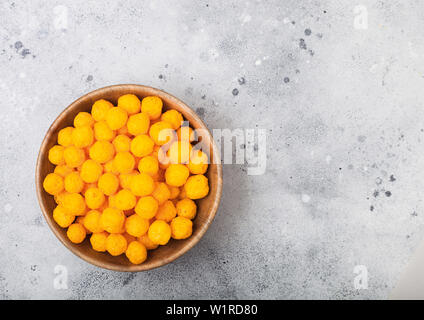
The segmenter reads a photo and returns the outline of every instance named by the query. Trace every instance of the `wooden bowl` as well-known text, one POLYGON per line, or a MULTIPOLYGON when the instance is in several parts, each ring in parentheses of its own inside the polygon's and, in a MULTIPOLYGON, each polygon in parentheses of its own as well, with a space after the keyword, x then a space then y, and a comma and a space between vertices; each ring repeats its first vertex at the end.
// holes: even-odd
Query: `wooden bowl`
POLYGON ((128 85, 116 85, 102 88, 86 94, 71 104, 58 116, 49 129, 45 136, 39 151, 36 168, 36 187, 38 200, 44 216, 51 229, 60 241, 70 250, 79 257, 92 264, 107 269, 119 271, 143 271, 159 267, 171 262, 181 256, 195 245, 205 233, 214 218, 219 205, 222 189, 222 167, 217 148, 212 136, 203 122, 190 107, 170 94, 151 87, 127 84, 128 85), (149 251, 147 260, 139 265, 134 265, 129 262, 125 255, 114 257, 106 253, 100 253, 93 250, 89 242, 89 236, 80 244, 75 244, 69 241, 66 234, 66 230, 59 227, 53 219, 52 212, 56 205, 53 197, 45 192, 43 188, 43 181, 46 175, 54 170, 54 166, 48 161, 48 150, 57 143, 58 131, 67 126, 72 126, 74 117, 81 111, 90 112, 92 104, 97 100, 102 98, 110 101, 116 105, 119 96, 128 93, 136 94, 140 99, 146 96, 159 96, 163 101, 165 110, 174 109, 182 113, 185 119, 190 122, 190 126, 195 129, 206 129, 206 136, 203 136, 201 142, 209 148, 211 163, 206 174, 209 180, 210 191, 207 197, 196 201, 198 208, 196 217, 193 221, 193 233, 190 238, 183 240, 177 240, 171 239, 168 244, 157 249, 149 251))

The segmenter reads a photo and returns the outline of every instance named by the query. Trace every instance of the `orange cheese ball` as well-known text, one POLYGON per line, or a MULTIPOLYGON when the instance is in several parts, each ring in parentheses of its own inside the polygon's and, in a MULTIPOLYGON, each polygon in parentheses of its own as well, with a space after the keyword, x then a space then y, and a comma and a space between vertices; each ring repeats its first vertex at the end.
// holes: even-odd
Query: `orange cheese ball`
POLYGON ((155 244, 162 245, 166 245, 169 241, 171 237, 171 229, 170 227, 165 221, 161 220, 155 220, 150 226, 148 232, 148 236, 151 241, 155 244))
POLYGON ((150 124, 150 119, 148 115, 144 113, 139 113, 130 116, 127 123, 127 128, 129 133, 135 136, 142 134, 146 134, 148 131, 150 124))
POLYGON ((177 212, 175 207, 172 201, 168 200, 161 205, 160 205, 157 213, 154 217, 158 220, 163 220, 167 222, 169 222, 176 216, 177 212))
POLYGON ((94 138, 94 133, 93 129, 89 126, 81 126, 83 127, 78 127, 73 130, 72 133, 72 142, 75 147, 80 148, 84 148, 89 146, 93 144, 94 138))
POLYGON ((64 158, 64 153, 65 147, 64 147, 60 145, 56 145, 49 149, 48 158, 51 163, 57 165, 62 165, 65 163, 64 158))
POLYGON ((127 135, 121 134, 117 136, 116 136, 112 142, 113 146, 115 147, 115 151, 118 152, 126 152, 130 151, 130 146, 131 140, 127 135))
POLYGON ((90 210, 84 217, 83 224, 86 229, 93 233, 100 233, 104 231, 104 230, 100 224, 100 220, 101 214, 98 210, 90 210))
POLYGON ((132 191, 125 189, 121 189, 115 196, 115 200, 114 204, 118 209, 123 210, 129 210, 135 207, 137 201, 135 196, 130 192, 132 191))
POLYGON ((146 247, 140 242, 138 241, 134 241, 129 244, 127 249, 126 251, 126 255, 130 262, 137 265, 143 263, 147 258, 147 251, 146 247))
POLYGON ((142 197, 139 199, 135 208, 135 213, 144 219, 150 219, 154 217, 158 211, 159 205, 157 200, 151 196, 144 196, 146 197, 142 197))
POLYGON ((113 161, 113 165, 116 171, 120 173, 126 174, 132 172, 135 166, 135 159, 133 155, 129 152, 118 152, 115 157, 113 161))
POLYGON ((90 239, 90 244, 91 242, 92 248, 96 251, 101 252, 105 252, 106 250, 106 240, 109 234, 106 232, 101 232, 99 233, 93 233, 90 239))
POLYGON ((193 200, 186 198, 177 202, 176 208, 178 216, 193 220, 196 215, 197 208, 196 204, 193 200))
POLYGON ((172 128, 172 126, 168 123, 163 121, 159 121, 151 125, 149 131, 149 135, 157 145, 163 145, 167 143, 172 140, 176 139, 176 133, 172 128))
POLYGON ((200 150, 193 150, 191 154, 190 160, 188 164, 188 168, 191 174, 203 174, 207 171, 208 165, 208 157, 205 153, 200 150))
POLYGON ((116 193, 119 187, 119 180, 117 176, 111 173, 105 173, 99 178, 98 183, 98 187, 104 194, 108 196, 112 195, 116 193))
POLYGON ((171 194, 170 195, 169 199, 176 199, 180 193, 180 189, 177 187, 171 186, 167 187, 169 188, 171 194))
POLYGON ((55 167, 54 172, 55 173, 63 177, 63 178, 68 174, 71 172, 73 172, 73 169, 68 167, 65 165, 59 165, 55 167))
POLYGON ((106 250, 113 256, 118 256, 122 254, 126 251, 127 247, 127 242, 124 236, 120 234, 111 234, 107 237, 106 242, 106 250))
POLYGON ((104 164, 104 172, 108 173, 119 174, 115 169, 113 166, 113 160, 110 161, 104 164))
POLYGON ((59 175, 55 173, 49 173, 45 178, 43 182, 43 187, 46 192, 52 195, 56 195, 62 192, 64 188, 64 183, 63 178, 59 175))
POLYGON ((126 135, 130 137, 131 135, 128 131, 127 125, 126 125, 121 128, 117 130, 117 134, 119 135, 121 134, 126 135))
POLYGON ((97 184, 95 183, 86 183, 84 186, 82 191, 81 194, 85 194, 86 191, 91 188, 96 188, 97 186, 97 184))
POLYGON ((185 164, 189 162, 190 156, 192 149, 192 147, 190 143, 185 141, 177 141, 173 143, 172 144, 167 153, 169 158, 170 162, 174 164, 179 164, 177 163, 185 164))
POLYGON ((181 164, 171 164, 166 170, 165 175, 166 183, 171 186, 178 187, 184 185, 189 177, 189 170, 185 165, 181 164))
POLYGON ((133 214, 126 219, 125 225, 125 229, 127 233, 135 237, 139 237, 147 233, 147 232, 149 228, 149 220, 141 218, 138 214, 133 214))
POLYGON ((141 236, 138 240, 145 246, 147 250, 153 250, 157 248, 158 246, 158 244, 153 243, 150 239, 146 233, 145 235, 141 236))
POLYGON ((177 130, 180 126, 181 128, 182 123, 184 120, 182 114, 176 110, 173 110, 173 109, 163 113, 161 117, 161 120, 166 122, 170 124, 174 130, 177 130))
POLYGON ((125 110, 129 114, 135 114, 139 112, 140 112, 141 107, 141 103, 139 99, 136 95, 132 94, 126 94, 118 98, 118 107, 120 107, 125 110))
POLYGON ((84 182, 80 175, 81 174, 77 171, 73 171, 71 172, 65 176, 64 181, 64 187, 67 192, 72 193, 79 193, 83 190, 84 186, 84 182))
POLYGON ((106 231, 110 233, 120 233, 122 230, 124 226, 125 220, 126 218, 122 210, 117 209, 115 208, 111 208, 109 207, 104 210, 100 218, 100 224, 102 228, 106 231))
POLYGON ((128 117, 127 111, 120 107, 113 107, 108 110, 105 119, 109 127, 113 130, 117 130, 121 128, 125 125, 126 125, 128 117))
POLYGON ((91 114, 95 121, 101 121, 106 119, 106 116, 109 109, 113 108, 113 104, 106 100, 102 99, 100 99, 95 102, 92 107, 91 114))
POLYGON ((58 205, 53 211, 53 218, 56 223, 62 228, 66 228, 71 225, 74 221, 75 220, 75 216, 71 214, 69 214, 65 208, 60 205, 58 205))
POLYGON ((171 193, 168 187, 165 183, 161 182, 155 184, 155 188, 152 194, 152 195, 158 202, 160 206, 162 204, 170 198, 171 194, 171 193))
POLYGON ((63 192, 58 193, 60 194, 54 195, 55 202, 58 204, 64 203, 63 202, 64 196, 69 193, 65 191, 63 192))
POLYGON ((102 191, 98 188, 94 187, 87 189, 84 195, 86 204, 90 209, 97 209, 101 207, 105 201, 106 200, 105 196, 102 191))
POLYGON ((177 134, 178 140, 182 141, 186 141, 191 142, 195 141, 195 134, 192 128, 188 126, 183 126, 179 128, 178 127, 177 134))
POLYGON ((139 172, 142 172, 147 174, 151 176, 153 176, 158 173, 159 167, 159 163, 157 159, 153 156, 146 156, 139 160, 138 167, 139 172))
POLYGON ((63 201, 61 201, 61 205, 68 211, 68 213, 78 216, 84 215, 86 211, 86 204, 81 194, 77 193, 66 193, 63 197, 63 201))
POLYGON ((116 134, 114 130, 110 129, 110 128, 106 122, 107 121, 99 121, 101 122, 96 122, 94 125, 94 135, 95 139, 99 141, 102 140, 111 141, 115 138, 116 134))
MULTIPOLYGON (((113 159, 114 153, 115 155, 115 150, 113 146, 110 142, 106 141, 96 141, 93 145, 89 150, 89 154, 90 158, 97 162, 101 163, 105 163, 113 159)), ((66 161, 66 156, 65 159, 66 161)))
POLYGON ((78 223, 74 223, 69 226, 67 231, 67 235, 70 241, 76 244, 83 242, 86 236, 86 231, 82 224, 78 223))
POLYGON ((70 146, 65 148, 64 153, 64 159, 67 166, 71 168, 75 168, 81 166, 82 164, 85 160, 86 156, 84 150, 76 147, 74 146, 70 146))
POLYGON ((87 112, 79 112, 74 119, 74 127, 76 128, 86 126, 91 126, 94 124, 94 120, 91 114, 87 112))
POLYGON ((143 134, 137 136, 131 141, 130 148, 132 154, 137 157, 143 157, 148 155, 152 153, 153 151, 154 145, 154 141, 147 135, 143 134))
POLYGON ((154 96, 148 96, 143 99, 141 103, 141 111, 149 116, 151 120, 159 119, 161 115, 162 111, 163 104, 162 100, 158 97, 154 96))
POLYGON ((193 175, 188 178, 186 184, 185 182, 184 188, 186 192, 187 197, 191 199, 200 199, 204 197, 209 193, 209 189, 208 180, 204 175, 193 175))
POLYGON ((144 173, 134 175, 131 179, 130 184, 130 189, 132 193, 136 196, 146 196, 151 194, 154 190, 155 186, 154 181, 151 176, 148 175, 144 173))
POLYGON ((66 127, 62 129, 61 129, 58 134, 58 144, 61 145, 65 147, 71 146, 72 144, 72 133, 74 129, 73 127, 66 127))
POLYGON ((133 177, 137 174, 139 174, 135 170, 127 174, 120 174, 119 176, 120 186, 124 189, 131 189, 131 183, 132 177, 133 177))
POLYGON ((186 218, 180 216, 173 219, 170 224, 171 230, 171 235, 173 239, 178 239, 176 240, 185 239, 191 236, 192 232, 192 228, 193 224, 192 221, 186 218))
POLYGON ((80 171, 82 180, 87 183, 92 183, 97 182, 101 175, 103 171, 103 167, 97 162, 91 159, 88 159, 83 163, 80 171))

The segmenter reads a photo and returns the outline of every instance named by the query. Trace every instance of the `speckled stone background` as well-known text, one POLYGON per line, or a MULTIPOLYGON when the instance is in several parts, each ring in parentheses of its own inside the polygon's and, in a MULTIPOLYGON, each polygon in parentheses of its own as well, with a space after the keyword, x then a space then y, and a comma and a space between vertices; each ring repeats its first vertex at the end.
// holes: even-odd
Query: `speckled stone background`
POLYGON ((41 298, 70 299, 230 298, 385 299, 395 285, 414 250, 424 238, 424 155, 424 102, 423 28, 424 4, 421 0, 399 1, 259 1, 81 1, 18 1, 2 0, 0 7, 0 299, 41 298), (216 219, 205 236, 194 249, 170 265, 148 272, 133 274, 105 271, 87 264, 65 249, 50 231, 43 218, 36 199, 34 181, 35 162, 42 139, 50 124, 63 109, 78 97, 96 88, 118 83, 139 83, 161 88, 179 97, 195 109, 210 128, 267 129, 267 169, 264 175, 248 176, 245 165, 225 165, 223 198, 216 219), (68 271, 68 290, 56 290, 53 285, 55 265, 64 265, 68 271), (357 290, 354 286, 354 267, 363 264, 368 270, 368 290, 357 290), (356 19, 368 12, 368 29, 361 22, 356 19))

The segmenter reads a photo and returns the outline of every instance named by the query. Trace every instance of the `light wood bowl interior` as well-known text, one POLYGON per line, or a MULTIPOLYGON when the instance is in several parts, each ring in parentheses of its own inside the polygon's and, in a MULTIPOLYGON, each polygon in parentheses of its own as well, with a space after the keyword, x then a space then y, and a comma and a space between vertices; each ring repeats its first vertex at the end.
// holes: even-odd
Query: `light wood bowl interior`
POLYGON ((207 130, 206 126, 193 110, 181 101, 170 94, 154 88, 145 86, 128 84, 129 85, 115 85, 99 89, 89 93, 80 98, 67 107, 56 119, 48 130, 40 148, 36 168, 36 187, 38 200, 44 216, 51 229, 60 241, 70 250, 79 257, 92 264, 107 269, 119 271, 144 271, 162 266, 175 260, 194 246, 204 234, 213 220, 219 205, 222 189, 222 166, 216 145, 209 131, 202 138, 203 145, 208 147, 211 163, 206 174, 209 180, 210 191, 207 197, 196 201, 198 208, 196 217, 193 221, 193 233, 190 238, 183 240, 171 240, 168 244, 155 250, 148 251, 148 259, 140 265, 132 265, 124 255, 114 257, 106 253, 100 253, 93 250, 89 242, 89 236, 80 244, 74 244, 67 239, 66 230, 57 225, 53 219, 52 212, 56 205, 54 198, 43 190, 43 181, 46 175, 54 170, 54 165, 48 161, 48 150, 57 143, 58 131, 67 126, 72 126, 74 117, 81 111, 90 112, 93 103, 99 99, 106 99, 116 105, 119 96, 129 93, 135 94, 141 99, 146 96, 156 95, 163 100, 165 110, 174 109, 182 113, 185 119, 190 122, 190 126, 194 129, 202 128, 207 130), (217 161, 211 161, 214 157, 217 161))

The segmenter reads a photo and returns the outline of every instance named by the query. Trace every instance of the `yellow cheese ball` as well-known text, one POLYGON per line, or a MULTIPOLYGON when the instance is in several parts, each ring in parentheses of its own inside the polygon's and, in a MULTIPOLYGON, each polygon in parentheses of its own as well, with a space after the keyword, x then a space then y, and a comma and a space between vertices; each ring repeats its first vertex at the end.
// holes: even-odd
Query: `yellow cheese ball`
POLYGON ((189 170, 185 165, 181 164, 172 164, 166 169, 165 176, 166 182, 168 185, 178 187, 184 185, 189 177, 189 170))
POLYGON ((176 199, 180 193, 180 189, 177 187, 172 186, 168 186, 169 189, 171 193, 169 199, 176 199))
POLYGON ((167 153, 170 161, 171 163, 176 164, 180 163, 181 164, 185 164, 189 162, 191 151, 192 151, 192 147, 190 143, 186 141, 177 141, 173 143, 172 144, 167 153))
POLYGON ((74 146, 70 146, 65 148, 64 153, 64 157, 66 165, 71 168, 75 168, 81 166, 82 164, 85 160, 86 156, 84 150, 76 147, 74 146))
POLYGON ((161 116, 163 104, 162 100, 158 97, 154 96, 148 96, 143 99, 141 105, 141 111, 146 114, 153 120, 157 119, 161 116))
POLYGON ((91 114, 87 112, 79 112, 74 119, 74 127, 76 128, 86 126, 91 126, 94 124, 94 120, 91 114))
POLYGON ((96 122, 94 125, 94 135, 95 139, 99 141, 102 140, 111 141, 115 138, 116 134, 114 130, 110 129, 110 128, 106 122, 107 121, 99 121, 101 122, 96 122))
POLYGON ((67 235, 70 241, 76 244, 82 243, 84 240, 86 236, 86 231, 82 224, 78 223, 74 223, 69 226, 67 231, 67 235))
POLYGON ((138 240, 145 246, 147 250, 153 250, 157 248, 158 246, 158 244, 153 243, 150 239, 146 233, 145 235, 141 236, 138 240))
POLYGON ((86 211, 86 204, 81 194, 77 193, 68 193, 63 196, 63 200, 61 203, 66 210, 69 211, 67 212, 76 216, 84 215, 86 211))
POLYGON ((146 247, 140 242, 138 241, 134 241, 129 244, 127 249, 126 251, 126 255, 130 262, 134 264, 140 264, 144 262, 147 258, 147 251, 146 247))
POLYGON ((178 140, 182 141, 186 141, 191 142, 195 141, 195 134, 192 128, 188 126, 183 126, 177 129, 177 134, 178 140))
POLYGON ((98 183, 98 187, 104 194, 108 196, 112 195, 116 193, 119 187, 119 180, 117 176, 111 173, 105 173, 99 178, 98 183))
POLYGON ((161 182, 157 183, 156 182, 155 188, 152 194, 152 195, 158 202, 160 206, 162 204, 170 198, 171 194, 171 193, 168 187, 165 183, 161 182))
POLYGON ((62 129, 61 129, 58 134, 58 144, 61 145, 65 147, 71 146, 72 144, 72 133, 74 129, 73 127, 66 127, 62 129))
POLYGON ((132 172, 135 166, 135 159, 133 155, 129 152, 118 152, 115 157, 113 161, 113 165, 116 171, 120 173, 126 174, 132 172))
POLYGON ((154 217, 158 220, 163 220, 167 222, 169 222, 176 216, 177 212, 175 207, 172 201, 168 200, 161 205, 160 205, 157 213, 154 217))
POLYGON ((139 160, 138 167, 139 172, 142 172, 147 174, 151 176, 153 176, 158 173, 159 167, 159 163, 157 158, 153 156, 146 156, 139 160))
POLYGON ((103 171, 103 167, 97 162, 91 159, 88 159, 83 163, 80 171, 82 180, 87 183, 92 183, 97 182, 101 175, 103 171))
POLYGON ((101 213, 97 210, 90 210, 84 217, 83 224, 86 229, 93 233, 100 233, 104 231, 103 227, 100 225, 100 221, 101 213))
POLYGON ((127 111, 128 114, 134 114, 139 112, 141 108, 141 103, 137 96, 133 94, 126 94, 118 98, 118 106, 127 111))
POLYGON ((65 147, 64 147, 60 145, 56 145, 51 148, 50 149, 48 153, 48 158, 51 163, 57 165, 62 165, 65 163, 64 158, 64 153, 65 147))
POLYGON ((63 178, 59 175, 55 173, 49 173, 45 178, 43 182, 43 187, 46 192, 52 195, 56 195, 62 192, 64 188, 64 183, 63 178))
POLYGON ((115 151, 118 152, 126 152, 130 151, 130 146, 131 140, 127 135, 121 134, 117 136, 116 136, 112 142, 113 146, 115 147, 115 151))
POLYGON ((106 119, 106 116, 109 109, 113 108, 113 104, 106 100, 102 99, 100 99, 95 102, 92 107, 91 114, 95 121, 101 121, 106 119))
POLYGON ((184 188, 186 192, 187 197, 191 199, 200 199, 204 197, 209 193, 209 189, 208 180, 204 175, 193 175, 188 178, 186 184, 185 182, 184 188))
POLYGON ((163 113, 161 117, 161 120, 166 122, 170 124, 174 130, 177 130, 180 126, 181 128, 182 123, 184 120, 182 114, 176 110, 173 110, 173 109, 163 113))
POLYGON ((148 175, 144 173, 134 175, 131 179, 130 184, 130 189, 132 193, 136 196, 146 196, 151 194, 154 190, 155 186, 154 181, 151 176, 148 175))
POLYGON ((133 214, 126 219, 125 228, 126 232, 131 235, 135 237, 139 237, 147 233, 147 232, 149 228, 149 220, 141 218, 138 214, 133 214))
POLYGON ((158 211, 159 205, 156 199, 151 196, 144 196, 146 197, 142 197, 139 199, 135 208, 135 213, 144 219, 150 219, 154 217, 158 211))
POLYGON ((154 244, 165 245, 168 243, 171 237, 171 229, 169 225, 164 221, 162 220, 155 220, 150 226, 148 232, 148 236, 149 238, 154 244))
POLYGON ((115 203, 116 208, 123 210, 129 210, 135 207, 136 203, 136 197, 132 194, 130 190, 126 189, 121 189, 115 196, 115 203))
POLYGON ((71 172, 73 172, 73 169, 68 167, 69 166, 63 165, 59 165, 55 167, 54 172, 55 173, 63 177, 63 178, 68 174, 71 172))
POLYGON ((193 150, 191 154, 190 160, 187 166, 191 174, 203 174, 207 171, 208 165, 208 157, 205 153, 200 150, 193 150))
POLYGON ((93 129, 89 126, 81 126, 83 127, 78 127, 73 130, 72 133, 72 142, 75 147, 80 148, 84 148, 89 146, 93 144, 94 138, 94 133, 93 129))
POLYGON ((84 182, 81 177, 79 172, 77 171, 73 171, 71 172, 65 176, 64 181, 64 187, 67 192, 72 193, 79 193, 83 190, 84 186, 84 182))
POLYGON ((56 223, 62 228, 66 228, 71 225, 74 221, 75 220, 75 216, 69 213, 68 213, 66 209, 60 205, 58 205, 53 211, 53 218, 56 223))
POLYGON ((106 240, 109 234, 106 232, 101 232, 99 233, 93 233, 90 239, 90 244, 91 242, 92 248, 96 251, 101 252, 105 252, 106 250, 106 240))
POLYGON ((113 256, 118 256, 125 252, 127 248, 127 242, 124 236, 120 234, 111 234, 107 237, 106 242, 106 250, 113 256))
POLYGON ((113 159, 114 153, 115 155, 115 150, 112 144, 108 141, 96 141, 93 145, 89 150, 89 154, 90 158, 97 162, 101 163, 105 163, 113 159))
POLYGON ((101 207, 104 203, 106 199, 104 194, 103 193, 99 188, 93 187, 85 191, 85 195, 84 193, 86 205, 91 209, 97 209, 101 207))
POLYGON ((181 239, 185 239, 191 236, 192 232, 192 228, 193 224, 192 221, 186 218, 180 216, 173 219, 170 224, 172 238, 175 239, 179 240, 181 239))
POLYGON ((143 157, 148 155, 152 153, 153 151, 154 145, 154 141, 147 135, 143 134, 137 136, 132 140, 130 145, 130 149, 133 155, 137 157, 143 157))
POLYGON ((121 128, 126 125, 128 117, 127 111, 120 107, 113 107, 108 110, 106 115, 106 119, 105 119, 109 127, 113 130, 117 130, 121 128))
POLYGON ((101 216, 100 220, 100 224, 103 229, 110 233, 120 233, 122 230, 124 226, 125 220, 126 218, 122 210, 117 209, 115 208, 111 208, 109 207, 104 210, 101 216))
POLYGON ((149 131, 149 135, 153 140, 155 144, 159 145, 163 145, 167 143, 172 140, 176 139, 176 133, 172 128, 172 126, 168 123, 163 121, 159 121, 151 125, 149 131))
POLYGON ((197 208, 196 203, 192 200, 187 198, 181 200, 177 202, 176 208, 178 216, 180 216, 189 219, 193 219, 196 215, 197 208))
POLYGON ((139 113, 130 116, 127 123, 127 128, 129 133, 135 136, 142 134, 146 134, 148 131, 150 124, 150 119, 148 115, 144 113, 139 113))

